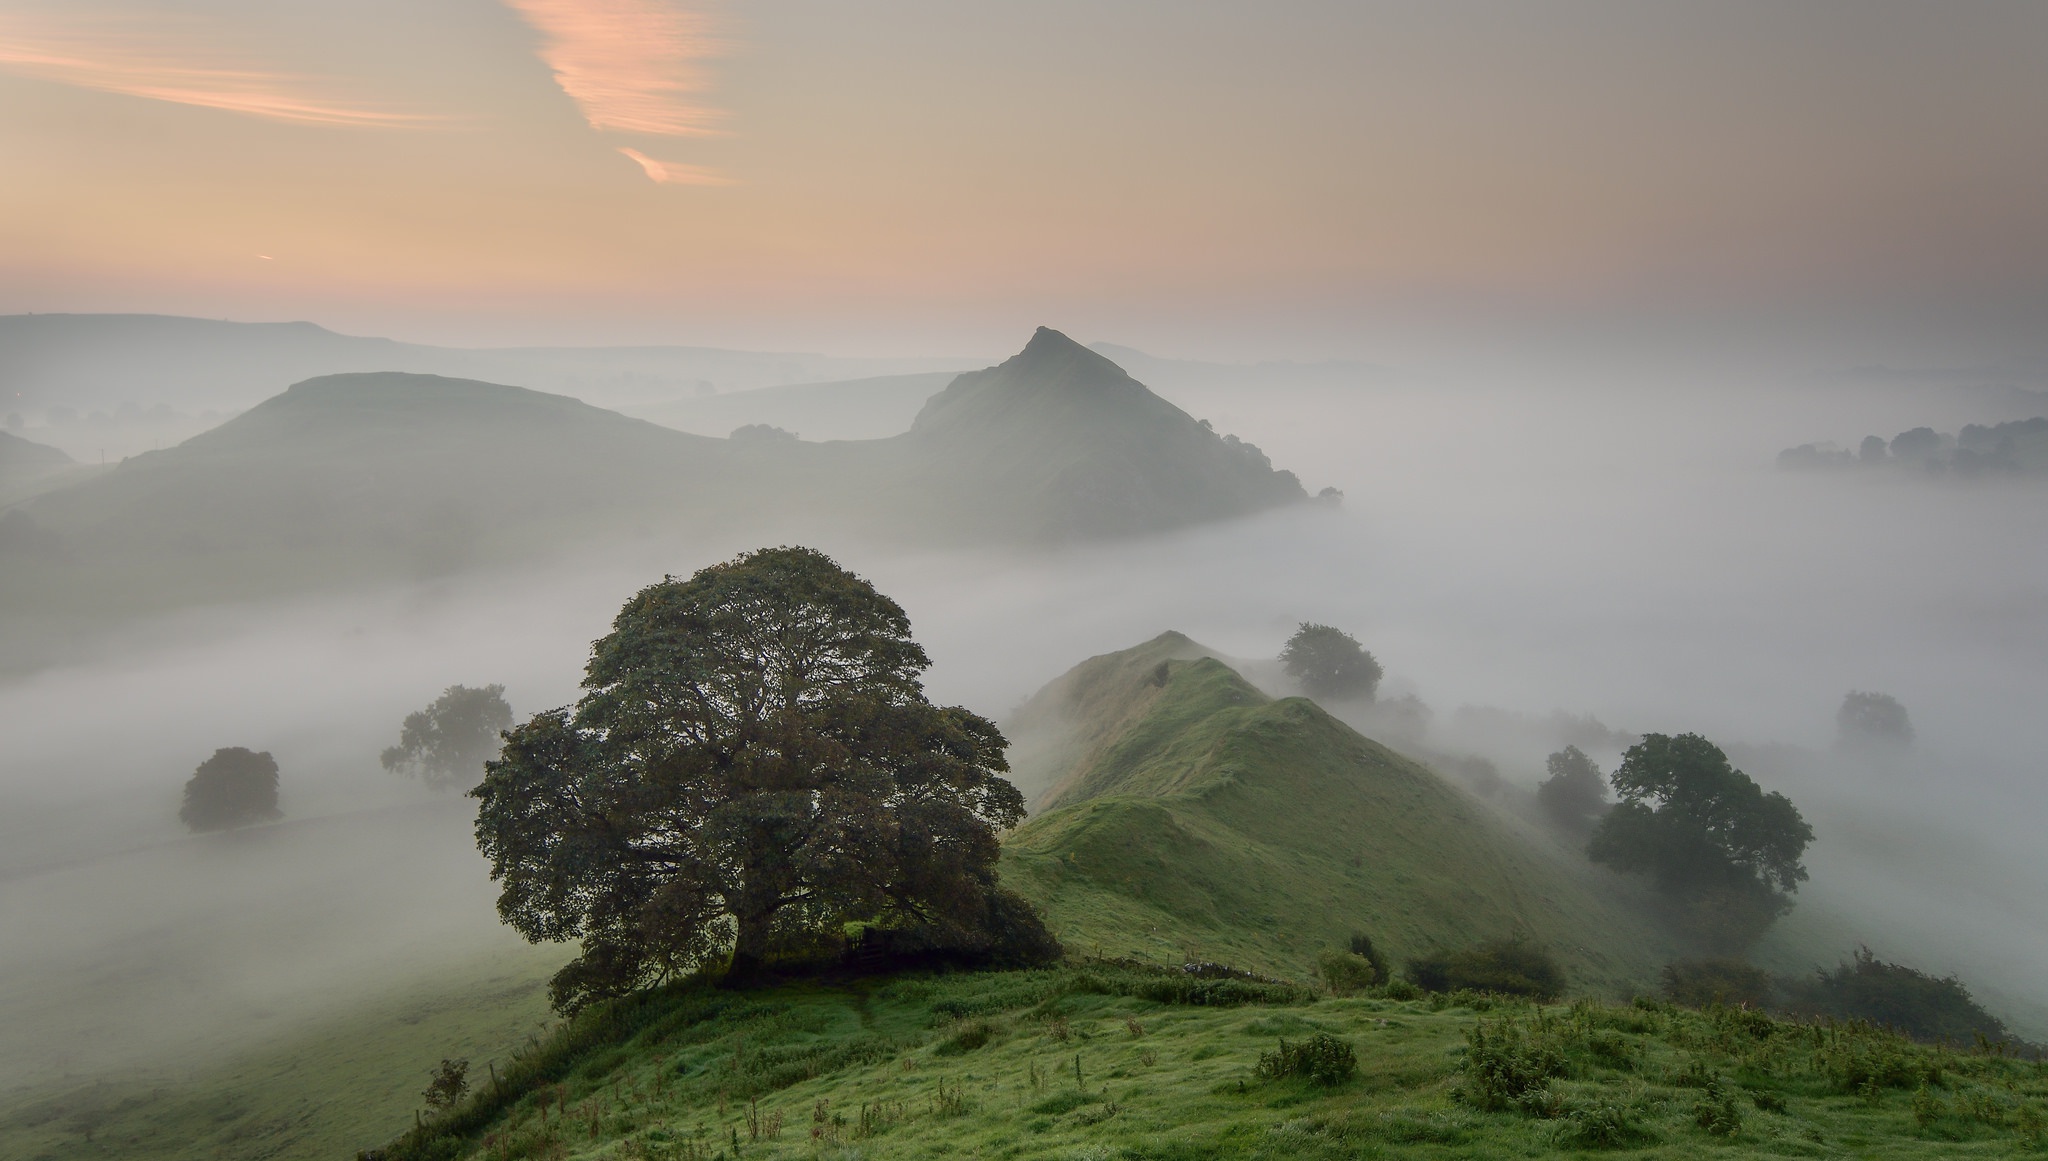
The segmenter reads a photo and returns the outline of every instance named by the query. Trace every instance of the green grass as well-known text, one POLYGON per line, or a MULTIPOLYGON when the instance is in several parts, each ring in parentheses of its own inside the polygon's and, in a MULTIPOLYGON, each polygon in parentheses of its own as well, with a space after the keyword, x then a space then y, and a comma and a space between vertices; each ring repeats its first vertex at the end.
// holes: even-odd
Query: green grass
POLYGON ((1616 1151, 1639 1157, 2001 1157, 2039 1154, 2048 1078, 2040 1064, 1926 1048, 1868 1028, 1789 1024, 1748 1012, 1582 1003, 1541 1008, 1472 995, 1417 1001, 1316 998, 1293 989, 1235 982, 1192 983, 1175 972, 1095 963, 1045 971, 904 977, 831 986, 807 982, 743 995, 687 983, 595 1010, 525 1054, 509 1081, 387 1149, 397 1159, 621 1158, 1206 1158, 1508 1157, 1616 1151), (1359 1071, 1338 1085, 1259 1076, 1261 1055, 1322 1033, 1354 1048, 1359 1071), (1480 1085, 1477 1058, 1498 1059, 1503 1042, 1528 1059, 1547 1060, 1533 1089, 1507 1101, 1480 1085))
POLYGON ((1573 991, 1623 997, 1650 987, 1661 964, 1684 954, 1624 884, 1538 836, 1530 836, 1418 764, 1356 733, 1305 698, 1270 699, 1214 658, 1151 660, 1186 643, 1170 637, 1088 663, 1082 707, 1102 720, 1069 723, 1090 744, 1068 748, 1047 808, 1005 840, 1003 879, 1042 908, 1054 932, 1076 953, 1177 963, 1195 957, 1300 979, 1312 974, 1317 954, 1365 930, 1394 961, 1493 937, 1525 936, 1550 948, 1567 967, 1573 991))
POLYGON ((538 1043, 554 1024, 546 1005, 545 982, 562 958, 554 948, 479 963, 472 973, 366 1004, 348 1016, 317 1023, 223 1062, 128 1071, 0 1093, 0 1156, 12 1161, 67 1161, 90 1158, 147 1158, 153 1161, 238 1161, 277 1158, 341 1158, 409 1127, 432 1068, 442 1057, 466 1057, 487 1077, 489 1060, 508 1061, 515 1049, 538 1043))

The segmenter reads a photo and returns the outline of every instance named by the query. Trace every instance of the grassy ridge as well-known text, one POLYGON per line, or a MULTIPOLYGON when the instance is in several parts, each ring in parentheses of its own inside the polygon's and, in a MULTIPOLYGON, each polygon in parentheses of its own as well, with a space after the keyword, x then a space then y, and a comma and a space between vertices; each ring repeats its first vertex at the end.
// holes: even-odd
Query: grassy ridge
POLYGON ((1364 929, 1397 959, 1490 937, 1525 935, 1552 948, 1566 965, 1576 991, 1625 996, 1649 986, 1659 966, 1679 954, 1664 932, 1598 871, 1524 836, 1432 772, 1355 732, 1304 698, 1269 699, 1215 658, 1175 659, 1186 639, 1171 634, 1129 653, 1091 660, 1077 705, 1100 716, 1071 724, 1073 737, 1043 812, 1006 839, 1003 878, 1044 910, 1054 931, 1077 952, 1169 962, 1200 958, 1306 979, 1319 952, 1364 929))
POLYGON ((1929 1158, 2037 1155, 2041 1147, 2048 1072, 2036 1063, 1926 1048, 1871 1029, 1792 1024, 1747 1012, 1592 1004, 1535 1008, 1468 995, 1409 1002, 1317 999, 1296 989, 1230 981, 1195 981, 1166 970, 1090 963, 1056 970, 799 984, 744 995, 686 983, 591 1013, 528 1055, 534 1067, 385 1151, 391 1161, 485 1159, 929 1158, 1222 1158, 1489 1157, 1535 1155, 1611 1145, 1648 1157, 1744 1156, 1929 1158), (1262 1059, 1322 1034, 1355 1052, 1357 1074, 1334 1085, 1262 1075, 1262 1059), (1498 1100, 1504 1042, 1539 1077, 1518 1099, 1498 1100))

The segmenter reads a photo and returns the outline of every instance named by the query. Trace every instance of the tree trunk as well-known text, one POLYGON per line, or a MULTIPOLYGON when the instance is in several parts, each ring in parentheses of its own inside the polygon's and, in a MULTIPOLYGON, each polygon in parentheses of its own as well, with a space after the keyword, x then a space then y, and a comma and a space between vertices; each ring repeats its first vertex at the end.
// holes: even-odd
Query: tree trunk
POLYGON ((765 900, 755 897, 757 893, 749 890, 735 916, 737 927, 733 956, 725 979, 728 985, 741 985, 757 980, 764 970, 769 952, 771 925, 779 900, 765 900))

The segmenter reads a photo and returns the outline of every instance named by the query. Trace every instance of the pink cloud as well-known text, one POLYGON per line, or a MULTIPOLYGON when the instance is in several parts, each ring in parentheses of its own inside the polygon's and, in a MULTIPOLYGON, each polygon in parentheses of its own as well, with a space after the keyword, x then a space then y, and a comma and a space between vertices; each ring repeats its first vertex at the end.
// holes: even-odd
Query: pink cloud
POLYGON ((564 92, 574 101, 593 129, 670 136, 711 136, 723 112, 699 102, 711 85, 704 62, 723 53, 723 43, 714 35, 711 17, 665 0, 505 0, 545 38, 540 53, 564 92))
POLYGON ((706 168, 658 160, 631 148, 619 147, 618 152, 637 163, 649 178, 657 183, 711 186, 733 184, 732 180, 706 168))
POLYGON ((0 70, 77 87, 298 123, 362 127, 419 127, 439 122, 440 118, 389 110, 321 91, 330 85, 313 78, 248 67, 245 62, 226 59, 218 48, 189 26, 73 17, 33 20, 19 13, 0 13, 0 70))

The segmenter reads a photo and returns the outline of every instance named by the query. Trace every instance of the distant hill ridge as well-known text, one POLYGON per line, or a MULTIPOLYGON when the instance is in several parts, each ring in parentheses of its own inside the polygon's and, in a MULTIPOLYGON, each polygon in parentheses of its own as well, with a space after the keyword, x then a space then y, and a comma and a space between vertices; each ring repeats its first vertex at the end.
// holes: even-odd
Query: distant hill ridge
POLYGON ((469 379, 396 371, 328 375, 304 381, 210 431, 29 501, 25 515, 63 541, 0 605, 35 616, 41 601, 88 601, 92 608, 123 608, 144 597, 160 605, 450 571, 478 563, 510 563, 617 536, 803 538, 817 532, 922 544, 1024 544, 1157 533, 1301 501, 1302 486, 1249 445, 1218 435, 1067 337, 1042 327, 1020 354, 994 368, 959 376, 927 406, 910 432, 884 439, 811 444, 790 438, 718 439, 680 433, 562 396, 469 379), (147 573, 156 583, 139 587, 124 579, 147 573))
POLYGON ((1074 950, 1168 961, 1189 954, 1297 978, 1309 974, 1320 951, 1342 946, 1351 931, 1367 931, 1396 960, 1485 938, 1526 935, 1557 952, 1579 989, 1622 995, 1651 984, 1657 967, 1679 953, 1604 873, 1515 828, 1426 768, 1354 731, 1305 698, 1270 699, 1192 640, 1171 632, 1143 645, 1082 663, 1019 711, 1040 763, 1031 773, 1056 780, 1040 797, 1039 811, 1005 840, 1004 880, 1044 908, 1056 933, 1074 950), (1045 741, 1062 720, 1073 741, 1063 752, 1045 741))

